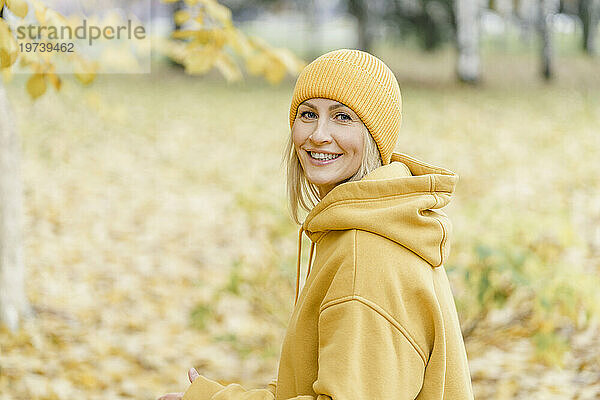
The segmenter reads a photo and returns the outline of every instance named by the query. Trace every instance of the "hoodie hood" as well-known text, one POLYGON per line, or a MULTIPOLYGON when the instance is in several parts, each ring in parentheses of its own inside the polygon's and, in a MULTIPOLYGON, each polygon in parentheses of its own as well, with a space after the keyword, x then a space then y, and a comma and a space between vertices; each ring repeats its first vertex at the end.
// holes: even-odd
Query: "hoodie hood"
MULTIPOLYGON (((312 242, 307 277, 310 270, 314 245, 327 231, 357 229, 377 234, 395 242, 411 251, 424 260, 434 268, 441 266, 448 257, 450 247, 448 238, 451 233, 451 224, 445 213, 438 209, 448 205, 459 177, 452 171, 431 165, 402 153, 393 153, 390 163, 376 169, 359 181, 345 182, 335 187, 310 211, 300 229, 298 253, 298 270, 299 266, 302 233, 305 232, 312 242)), ((299 276, 297 276, 297 293, 299 286, 299 276)))
POLYGON ((451 232, 451 224, 446 215, 438 210, 449 203, 458 178, 456 174, 448 170, 430 165, 404 154, 394 153, 390 164, 378 168, 359 181, 342 183, 331 190, 310 212, 303 223, 304 229, 313 242, 318 240, 321 235, 331 230, 359 229, 383 236, 409 249, 429 263, 433 267, 440 266, 449 254, 448 236, 451 232))

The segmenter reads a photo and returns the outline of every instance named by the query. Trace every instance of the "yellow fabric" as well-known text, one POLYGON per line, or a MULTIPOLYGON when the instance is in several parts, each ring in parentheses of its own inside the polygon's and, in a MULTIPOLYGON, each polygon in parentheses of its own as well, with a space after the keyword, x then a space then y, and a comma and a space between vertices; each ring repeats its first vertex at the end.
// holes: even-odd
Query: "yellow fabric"
POLYGON ((440 209, 449 202, 458 179, 451 171, 424 163, 407 155, 394 153, 390 164, 380 167, 359 181, 342 183, 330 191, 308 215, 301 229, 315 245, 314 263, 292 313, 282 346, 277 379, 265 389, 247 390, 236 383, 224 386, 204 378, 193 383, 185 394, 184 400, 405 400, 473 400, 469 368, 455 304, 443 264, 449 253, 450 221, 440 209))
POLYGON ((338 101, 352 109, 359 117, 368 129, 378 146, 384 165, 389 163, 394 148, 396 144, 401 124, 402 105, 401 94, 398 82, 393 73, 381 60, 370 54, 359 50, 339 49, 324 54, 316 59, 304 68, 297 80, 292 98, 289 117, 291 128, 296 117, 298 107, 303 101, 313 98, 326 98, 338 101))

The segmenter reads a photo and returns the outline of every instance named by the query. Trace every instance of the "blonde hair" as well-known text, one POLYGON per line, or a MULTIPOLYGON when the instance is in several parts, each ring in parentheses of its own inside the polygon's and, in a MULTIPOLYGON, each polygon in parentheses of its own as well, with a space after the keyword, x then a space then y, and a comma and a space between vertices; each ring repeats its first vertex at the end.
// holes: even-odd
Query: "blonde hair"
MULTIPOLYGON (((287 187, 289 211, 293 220, 298 224, 301 224, 298 214, 300 208, 308 212, 322 199, 316 186, 307 180, 293 143, 292 135, 290 132, 286 145, 282 162, 285 165, 287 173, 287 187)), ((365 126, 364 137, 363 158, 360 167, 354 175, 340 183, 360 180, 370 172, 383 165, 382 159, 379 150, 375 141, 365 126)))

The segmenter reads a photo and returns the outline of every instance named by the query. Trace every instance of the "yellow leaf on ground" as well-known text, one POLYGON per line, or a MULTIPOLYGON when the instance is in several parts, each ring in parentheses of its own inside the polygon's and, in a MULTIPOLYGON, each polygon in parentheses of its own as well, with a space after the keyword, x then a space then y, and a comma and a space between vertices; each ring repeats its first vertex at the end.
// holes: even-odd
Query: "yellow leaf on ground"
POLYGON ((46 90, 46 83, 44 74, 33 74, 27 82, 26 87, 29 94, 34 100, 44 94, 46 90))
POLYGON ((8 8, 12 13, 21 18, 23 18, 27 15, 28 11, 28 4, 24 1, 26 0, 6 0, 6 4, 8 8))

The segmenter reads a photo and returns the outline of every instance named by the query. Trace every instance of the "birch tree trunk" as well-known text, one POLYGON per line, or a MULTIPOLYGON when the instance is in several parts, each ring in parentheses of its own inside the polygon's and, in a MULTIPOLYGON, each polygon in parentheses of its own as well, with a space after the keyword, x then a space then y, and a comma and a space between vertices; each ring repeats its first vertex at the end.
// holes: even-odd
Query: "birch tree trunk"
POLYGON ((553 33, 553 27, 552 22, 553 16, 557 13, 559 4, 557 0, 538 0, 539 13, 538 14, 538 29, 541 42, 541 65, 542 75, 546 81, 552 79, 554 74, 553 70, 554 48, 552 31, 553 33))
POLYGON ((480 30, 480 6, 478 0, 456 0, 454 3, 456 19, 456 35, 458 55, 456 68, 458 79, 463 82, 478 83, 480 79, 480 56, 479 52, 480 30))
POLYGON ((305 11, 304 12, 304 16, 307 20, 308 34, 308 40, 305 40, 306 46, 305 54, 308 54, 310 59, 316 58, 322 54, 323 50, 323 39, 320 14, 322 11, 320 0, 309 0, 305 11))
POLYGON ((596 38, 599 20, 600 18, 600 0, 580 0, 579 5, 579 15, 582 22, 583 28, 582 46, 584 51, 590 55, 595 56, 597 53, 597 47, 596 38))
POLYGON ((32 314, 25 292, 25 275, 23 259, 22 225, 23 221, 23 214, 22 183, 20 169, 20 142, 17 134, 11 107, 10 107, 4 86, 0 80, 0 322, 5 324, 11 331, 17 330, 22 319, 32 314))

